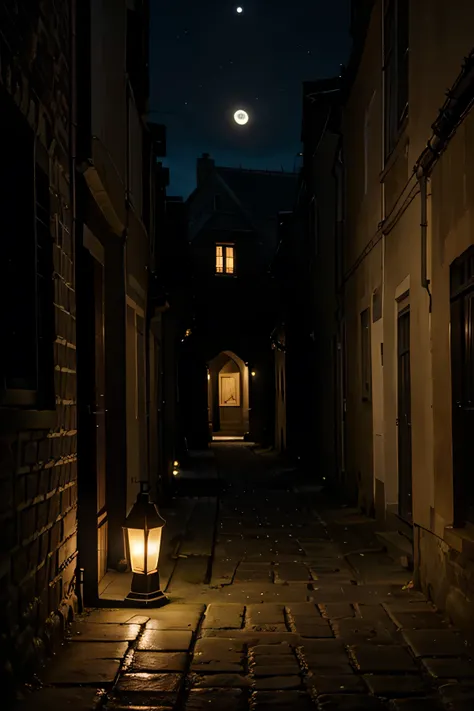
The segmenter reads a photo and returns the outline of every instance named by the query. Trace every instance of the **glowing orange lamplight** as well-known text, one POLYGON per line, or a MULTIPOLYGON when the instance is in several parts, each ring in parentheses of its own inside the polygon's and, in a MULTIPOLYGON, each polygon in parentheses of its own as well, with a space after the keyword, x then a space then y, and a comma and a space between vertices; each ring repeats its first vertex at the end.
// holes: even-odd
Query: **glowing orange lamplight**
POLYGON ((133 574, 130 594, 126 596, 126 601, 138 606, 149 606, 158 607, 167 603, 168 599, 160 589, 159 568, 159 558, 163 528, 166 521, 161 517, 156 506, 150 499, 147 483, 142 483, 140 492, 135 503, 126 519, 124 527, 125 544, 130 566, 133 574))

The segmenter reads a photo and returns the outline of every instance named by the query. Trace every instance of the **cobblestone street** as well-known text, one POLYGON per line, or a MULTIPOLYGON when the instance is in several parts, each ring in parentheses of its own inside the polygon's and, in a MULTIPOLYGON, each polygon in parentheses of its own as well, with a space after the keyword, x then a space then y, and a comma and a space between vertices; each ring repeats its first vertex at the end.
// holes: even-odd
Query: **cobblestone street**
POLYGON ((411 574, 389 558, 375 535, 378 525, 349 508, 331 509, 317 489, 290 488, 291 474, 276 470, 277 458, 244 445, 223 444, 212 448, 209 464, 221 486, 220 494, 198 500, 166 587, 172 603, 159 610, 93 609, 76 619, 63 652, 43 671, 43 687, 24 696, 20 709, 87 711, 100 706, 110 711, 125 709, 181 709, 185 711, 303 710, 340 711, 403 711, 472 710, 474 706, 474 669, 471 646, 420 593, 407 587, 411 574))

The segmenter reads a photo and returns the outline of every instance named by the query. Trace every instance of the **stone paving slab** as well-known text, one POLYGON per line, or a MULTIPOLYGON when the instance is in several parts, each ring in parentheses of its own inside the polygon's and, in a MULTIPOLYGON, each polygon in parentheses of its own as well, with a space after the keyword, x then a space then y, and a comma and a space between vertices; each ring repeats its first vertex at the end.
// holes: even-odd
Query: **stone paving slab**
POLYGON ((446 707, 435 697, 421 697, 419 698, 392 700, 389 707, 390 711, 446 711, 446 707))
POLYGON ((195 631, 205 610, 205 605, 196 605, 178 604, 174 606, 168 606, 154 613, 152 618, 146 624, 146 629, 173 630, 190 630, 195 631))
POLYGON ((351 603, 345 602, 333 603, 319 604, 318 607, 323 617, 332 620, 337 620, 355 617, 355 608, 351 603))
POLYGON ((190 647, 192 639, 192 632, 188 631, 166 631, 149 629, 145 631, 137 644, 137 650, 141 651, 172 652, 186 652, 190 647))
POLYGON ((216 689, 212 690, 204 689, 194 689, 190 691, 185 707, 185 711, 247 711, 248 707, 246 701, 246 697, 241 690, 225 688, 226 689, 216 689))
POLYGON ((398 646, 366 645, 355 645, 350 648, 351 654, 358 669, 363 673, 416 673, 418 669, 414 659, 404 647, 398 646))
POLYGON ((248 677, 241 674, 229 673, 225 674, 222 673, 218 674, 192 674, 189 679, 190 682, 194 688, 217 688, 221 689, 226 688, 233 688, 244 689, 250 687, 250 681, 248 677))
POLYGON ((23 701, 18 704, 18 711, 59 711, 96 711, 102 704, 102 696, 96 689, 80 687, 68 688, 60 688, 46 687, 28 694, 23 701))
POLYGON ((207 608, 203 624, 203 629, 239 629, 242 627, 245 610, 244 604, 236 603, 232 603, 225 605, 220 605, 213 603, 207 608))
POLYGON ((341 638, 345 643, 351 645, 364 643, 385 644, 389 645, 395 643, 396 639, 396 633, 394 628, 392 631, 380 623, 371 624, 370 622, 366 622, 360 618, 354 618, 346 620, 339 620, 332 623, 336 638, 341 638))
POLYGON ((438 613, 434 611, 424 612, 426 611, 410 612, 395 612, 391 612, 391 617, 398 628, 409 630, 429 630, 446 629, 450 627, 450 623, 438 613))
POLYGON ((113 690, 115 691, 107 695, 107 703, 104 711, 162 711, 176 708, 175 707, 178 697, 177 693, 134 691, 125 691, 113 690))
POLYGON ((90 623, 111 624, 136 624, 141 625, 147 622, 150 618, 149 614, 145 615, 143 614, 143 610, 137 609, 112 609, 94 609, 86 610, 84 614, 79 617, 78 621, 90 623))
POLYGON ((446 658, 424 658, 421 660, 422 666, 431 676, 441 679, 470 679, 474 680, 474 663, 468 659, 452 657, 446 658))
POLYGON ((252 694, 251 701, 251 707, 253 711, 315 711, 316 707, 311 698, 308 694, 302 691, 286 691, 279 690, 275 691, 257 691, 252 694))
POLYGON ((182 652, 148 652, 136 651, 133 657, 131 668, 131 672, 169 672, 184 673, 187 667, 188 657, 186 653, 182 652))
POLYGON ((283 690, 296 690, 302 688, 302 680, 300 676, 294 675, 290 676, 272 676, 256 678, 253 684, 253 688, 258 691, 283 690))
POLYGON ((122 659, 129 648, 129 642, 119 642, 115 641, 105 642, 90 642, 74 641, 74 643, 66 643, 61 650, 61 654, 56 657, 58 661, 67 659, 73 664, 81 663, 87 660, 111 660, 122 659))
MULTIPOLYGON (((240 639, 242 643, 251 646, 256 646, 260 644, 273 644, 277 645, 287 641, 290 644, 297 645, 301 643, 301 638, 298 634, 289 632, 278 632, 241 630, 232 631, 235 639, 240 639)), ((208 639, 228 638, 229 630, 203 630, 203 638, 208 639)))
POLYGON ((134 641, 137 637, 140 631, 140 625, 127 624, 93 623, 78 621, 71 626, 69 639, 74 642, 76 641, 85 642, 106 642, 129 641, 134 641))
POLYGON ((367 689, 363 682, 362 678, 354 673, 348 674, 312 674, 305 679, 305 683, 307 687, 313 689, 315 694, 320 695, 347 693, 366 693, 367 689))
POLYGON ((371 696, 360 694, 339 694, 335 695, 323 695, 318 697, 318 708, 322 711, 386 711, 386 705, 381 701, 371 696))
POLYGON ((295 632, 304 638, 334 638, 334 634, 332 629, 327 620, 317 621, 305 621, 304 618, 293 618, 291 625, 291 630, 295 632))
POLYGON ((227 637, 212 638, 208 637, 203 637, 197 640, 194 650, 194 657, 198 656, 209 657, 213 659, 218 659, 227 654, 231 653, 244 654, 245 644, 242 638, 229 637, 229 633, 227 630, 227 637))
POLYGON ((398 698, 414 696, 422 696, 430 691, 427 683, 419 675, 375 675, 365 675, 363 678, 371 693, 376 696, 390 698, 398 698))
POLYGON ((468 644, 460 633, 449 630, 407 630, 403 631, 403 637, 412 650, 415 657, 435 657, 439 656, 448 657, 458 657, 466 655, 472 651, 472 645, 468 644))
POLYGON ((116 687, 116 692, 132 693, 130 692, 161 694, 172 694, 178 691, 183 681, 183 677, 181 674, 173 673, 126 673, 120 679, 116 687))
POLYGON ((46 684, 57 685, 82 685, 99 687, 103 685, 112 685, 119 671, 121 664, 121 660, 109 659, 84 659, 80 661, 71 660, 72 654, 59 659, 46 670, 42 678, 46 684))
POLYGON ((191 673, 200 674, 242 674, 244 671, 244 661, 241 655, 234 654, 232 658, 234 661, 227 659, 225 661, 219 660, 203 660, 198 658, 192 662, 190 670, 191 673))
POLYGON ((321 655, 313 655, 308 657, 303 657, 303 661, 308 670, 314 675, 323 675, 343 677, 354 675, 354 669, 347 657, 334 658, 321 655))

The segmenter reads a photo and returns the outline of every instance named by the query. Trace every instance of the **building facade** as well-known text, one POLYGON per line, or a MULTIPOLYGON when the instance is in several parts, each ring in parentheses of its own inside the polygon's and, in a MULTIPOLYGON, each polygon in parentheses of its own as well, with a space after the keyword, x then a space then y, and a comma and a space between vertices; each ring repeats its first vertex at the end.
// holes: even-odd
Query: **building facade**
POLYGON ((416 574, 424 590, 459 624, 472 625, 471 539, 470 408, 472 369, 470 338, 471 251, 474 239, 470 227, 473 199, 470 191, 474 87, 472 26, 474 10, 463 3, 378 1, 353 5, 354 54, 346 75, 347 89, 342 123, 345 194, 344 235, 344 312, 342 325, 345 334, 346 472, 357 486, 360 506, 381 518, 413 544, 416 574))
POLYGON ((192 262, 194 308, 194 324, 184 346, 189 365, 182 368, 182 376, 190 379, 180 390, 189 393, 200 383, 199 393, 190 397, 189 412, 191 421, 205 423, 200 427, 199 442, 208 442, 209 435, 249 437, 253 440, 274 443, 274 371, 270 340, 274 320, 275 296, 274 282, 269 271, 277 247, 279 213, 292 208, 297 179, 294 173, 249 170, 216 166, 210 155, 204 154, 197 162, 197 188, 187 200, 189 227, 188 237, 192 262))
POLYGON ((4 269, 2 308, 2 367, 0 389, 1 478, 1 563, 0 584, 2 677, 7 698, 15 680, 31 673, 60 636, 75 600, 75 576, 77 564, 77 448, 76 365, 76 292, 73 229, 73 185, 71 179, 72 55, 71 4, 33 6, 25 2, 16 4, 16 13, 8 2, 0 8, 1 37, 0 92, 2 123, 2 262, 4 269))
POLYGON ((5 271, 2 313, 3 342, 0 389, 0 425, 1 455, 0 654, 6 694, 20 680, 29 676, 63 636, 66 624, 80 604, 97 604, 107 573, 124 559, 122 525, 142 480, 149 480, 155 493, 160 491, 159 437, 149 412, 159 412, 159 391, 150 373, 160 373, 155 323, 163 303, 151 293, 150 274, 155 271, 156 161, 163 152, 163 132, 145 125, 148 94, 148 2, 124 0, 113 5, 73 1, 52 3, 4 3, 0 10, 0 96, 2 120, 2 212, 5 228, 1 248, 5 271))
POLYGON ((271 268, 278 286, 278 320, 273 339, 276 373, 276 439, 279 449, 283 449, 307 471, 329 481, 334 478, 338 470, 337 419, 336 415, 338 359, 337 354, 338 314, 338 285, 340 281, 336 216, 337 194, 337 180, 334 168, 340 145, 340 122, 341 78, 303 83, 302 162, 297 193, 292 213, 280 214, 280 242, 271 268))

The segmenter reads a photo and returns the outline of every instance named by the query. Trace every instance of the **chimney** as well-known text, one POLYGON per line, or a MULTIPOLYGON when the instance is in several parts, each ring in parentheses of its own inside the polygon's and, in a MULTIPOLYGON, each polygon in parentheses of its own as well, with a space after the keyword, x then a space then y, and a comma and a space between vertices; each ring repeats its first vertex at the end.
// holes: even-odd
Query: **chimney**
POLYGON ((209 153, 203 153, 201 157, 197 161, 197 186, 199 187, 207 178, 214 168, 215 164, 209 153))

